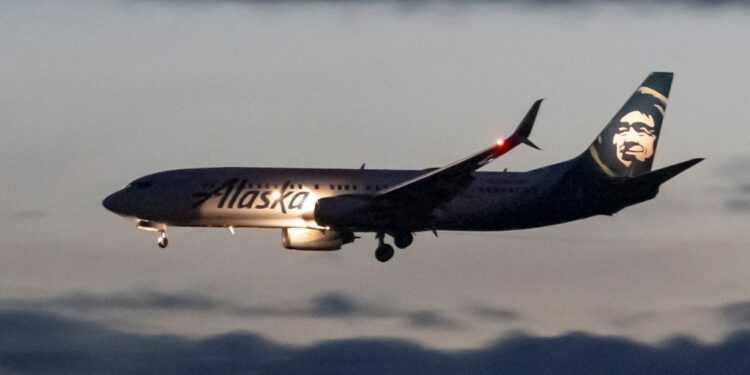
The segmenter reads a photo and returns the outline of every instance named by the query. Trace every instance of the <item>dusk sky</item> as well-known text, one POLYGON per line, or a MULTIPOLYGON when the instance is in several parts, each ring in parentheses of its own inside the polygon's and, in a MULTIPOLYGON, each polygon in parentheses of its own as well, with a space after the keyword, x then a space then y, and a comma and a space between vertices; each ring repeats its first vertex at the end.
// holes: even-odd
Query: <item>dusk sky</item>
POLYGON ((748 115, 750 4, 746 1, 371 1, 93 1, 0 1, 0 291, 0 372, 127 372, 256 370, 269 373, 463 372, 624 373, 627 367, 659 373, 746 372, 750 369, 750 121, 748 115), (170 248, 156 248, 155 237, 101 207, 102 199, 140 176, 167 169, 230 166, 307 167, 420 169, 445 165, 485 147, 513 130, 535 99, 545 98, 531 138, 543 151, 521 146, 482 169, 525 171, 577 156, 585 149, 643 79, 653 70, 676 73, 653 167, 659 168, 699 156, 707 159, 664 185, 658 197, 609 217, 600 216, 552 227, 510 232, 417 234, 414 244, 383 265, 372 257, 377 242, 370 233, 336 253, 292 252, 282 248, 280 230, 239 230, 170 228, 170 248), (544 347, 571 354, 559 360, 544 347))

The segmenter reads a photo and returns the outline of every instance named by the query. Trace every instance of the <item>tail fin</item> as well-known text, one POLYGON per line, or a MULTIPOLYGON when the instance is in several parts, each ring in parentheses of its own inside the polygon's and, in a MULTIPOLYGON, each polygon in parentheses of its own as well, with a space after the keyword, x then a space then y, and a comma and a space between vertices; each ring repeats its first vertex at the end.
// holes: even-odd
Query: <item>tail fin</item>
POLYGON ((603 172, 612 177, 633 177, 649 172, 651 169, 661 127, 664 116, 673 77, 673 73, 663 72, 654 72, 649 75, 607 125, 592 144, 587 152, 603 172))

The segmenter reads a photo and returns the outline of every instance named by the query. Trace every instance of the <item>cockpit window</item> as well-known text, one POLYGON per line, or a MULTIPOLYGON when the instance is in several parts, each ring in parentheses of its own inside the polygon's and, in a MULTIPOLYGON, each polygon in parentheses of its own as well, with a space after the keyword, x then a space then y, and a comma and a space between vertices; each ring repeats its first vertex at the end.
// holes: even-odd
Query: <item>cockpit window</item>
POLYGON ((133 189, 140 190, 145 189, 151 186, 153 182, 149 181, 137 181, 129 184, 126 188, 129 189, 133 189))

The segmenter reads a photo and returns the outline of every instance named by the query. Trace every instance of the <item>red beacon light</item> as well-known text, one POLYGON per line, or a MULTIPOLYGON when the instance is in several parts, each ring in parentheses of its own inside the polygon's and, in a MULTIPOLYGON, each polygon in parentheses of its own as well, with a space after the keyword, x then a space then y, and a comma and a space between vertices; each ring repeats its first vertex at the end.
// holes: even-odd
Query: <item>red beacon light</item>
POLYGON ((503 146, 505 142, 504 139, 499 139, 496 141, 496 145, 499 146, 503 146))

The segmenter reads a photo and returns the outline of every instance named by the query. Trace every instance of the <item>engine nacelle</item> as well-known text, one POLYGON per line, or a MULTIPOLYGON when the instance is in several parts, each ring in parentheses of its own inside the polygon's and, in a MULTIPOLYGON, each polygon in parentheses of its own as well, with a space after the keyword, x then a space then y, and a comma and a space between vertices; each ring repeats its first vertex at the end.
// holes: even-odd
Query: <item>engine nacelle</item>
POLYGON ((332 230, 325 230, 302 228, 284 228, 282 231, 282 242, 284 247, 288 249, 299 250, 325 251, 336 250, 340 249, 343 244, 349 243, 354 241, 354 235, 350 232, 339 232, 332 230))

